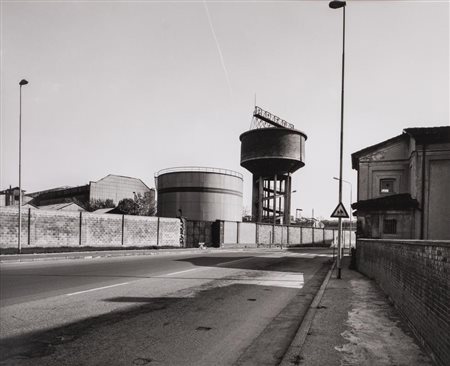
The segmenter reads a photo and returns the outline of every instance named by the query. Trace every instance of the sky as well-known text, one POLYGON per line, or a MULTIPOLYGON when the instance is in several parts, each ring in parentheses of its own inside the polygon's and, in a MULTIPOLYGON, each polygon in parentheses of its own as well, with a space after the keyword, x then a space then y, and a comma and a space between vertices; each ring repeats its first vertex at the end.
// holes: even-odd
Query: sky
MULTIPOLYGON (((305 166, 293 175, 292 212, 301 207, 304 216, 329 217, 338 202, 338 182, 332 178, 339 175, 339 139, 342 37, 342 10, 331 10, 325 1, 50 1, 1 1, 0 47, 1 51, 0 189, 18 185, 18 161, 19 81, 24 77, 30 83, 23 87, 22 126, 22 186, 28 192, 63 186, 83 185, 112 173, 140 178, 154 188, 154 173, 162 169, 179 166, 205 166, 235 170, 244 174, 244 206, 251 207, 251 174, 240 166, 240 134, 249 129, 256 95, 256 104, 291 123, 307 134, 305 166)), ((352 183, 354 203, 356 199, 356 171, 351 169, 351 153, 402 133, 403 128, 450 125, 449 29, 450 1, 432 1, 348 0, 346 10, 344 153, 343 179, 352 183)), ((343 202, 348 205, 351 185, 344 183, 343 202)))

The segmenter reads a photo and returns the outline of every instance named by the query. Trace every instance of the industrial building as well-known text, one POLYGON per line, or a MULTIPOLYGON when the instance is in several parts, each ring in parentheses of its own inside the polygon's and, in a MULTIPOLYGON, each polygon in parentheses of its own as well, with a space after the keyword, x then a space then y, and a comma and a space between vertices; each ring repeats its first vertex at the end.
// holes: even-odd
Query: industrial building
POLYGON ((358 218, 358 236, 369 238, 388 238, 445 240, 450 239, 450 197, 449 193, 450 181, 450 126, 427 128, 408 128, 400 135, 361 150, 352 154, 352 168, 358 171, 358 201, 352 205, 358 218))
POLYGON ((275 224, 290 223, 291 197, 291 175, 300 168, 304 166, 306 134, 295 129, 293 125, 266 111, 255 105, 251 129, 240 135, 241 147, 241 165, 253 174, 252 205, 252 219, 256 222, 267 222, 275 224))
MULTIPOLYGON (((0 191, 0 207, 9 206, 18 206, 20 197, 19 196, 19 187, 11 187, 11 186, 9 188, 0 191)), ((25 190, 24 192, 22 189, 22 198, 23 200, 25 190)))
POLYGON ((155 175, 155 183, 158 195, 157 206, 158 217, 184 217, 189 220, 212 221, 220 220, 235 221, 242 221, 242 203, 243 181, 242 174, 226 169, 202 167, 178 167, 159 171, 155 175))
POLYGON ((129 198, 133 199, 136 194, 147 195, 154 206, 155 196, 155 190, 147 186, 141 179, 111 174, 97 181, 92 181, 88 184, 74 187, 63 187, 31 193, 27 195, 32 198, 31 203, 37 206, 46 206, 69 202, 75 202, 84 204, 98 200, 102 201, 111 200, 116 206, 122 199, 129 198))

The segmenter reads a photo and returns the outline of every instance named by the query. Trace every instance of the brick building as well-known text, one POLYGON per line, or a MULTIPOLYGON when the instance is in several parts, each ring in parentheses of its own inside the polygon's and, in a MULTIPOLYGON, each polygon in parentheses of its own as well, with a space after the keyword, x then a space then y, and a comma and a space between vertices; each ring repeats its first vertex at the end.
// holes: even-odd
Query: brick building
POLYGON ((426 239, 450 239, 450 194, 448 194, 450 185, 450 126, 427 128, 408 128, 400 135, 361 150, 352 154, 352 168, 358 171, 358 201, 351 206, 356 212, 358 219, 358 233, 359 237, 378 238, 426 239))

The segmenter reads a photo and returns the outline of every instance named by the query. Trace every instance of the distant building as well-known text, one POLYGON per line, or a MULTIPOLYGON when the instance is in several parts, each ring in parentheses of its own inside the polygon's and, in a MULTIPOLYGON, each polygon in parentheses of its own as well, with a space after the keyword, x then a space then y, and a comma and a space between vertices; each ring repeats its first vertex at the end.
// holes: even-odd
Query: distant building
MULTIPOLYGON (((0 191, 0 207, 11 206, 18 206, 19 204, 19 187, 12 187, 10 186, 9 188, 4 190, 0 191)), ((26 191, 22 190, 22 204, 25 204, 30 201, 29 197, 25 196, 25 192, 26 191)))
POLYGON ((92 181, 86 185, 74 187, 61 187, 32 193, 27 195, 32 198, 31 203, 37 206, 48 206, 62 203, 75 202, 78 204, 83 205, 99 200, 103 201, 110 200, 116 205, 123 199, 128 198, 133 199, 138 194, 144 196, 148 196, 153 206, 155 201, 155 190, 149 187, 138 178, 127 177, 111 174, 97 181, 92 181))
POLYGON ((431 239, 441 240, 450 238, 450 126, 427 128, 406 128, 402 134, 352 154, 352 168, 358 171, 358 201, 351 206, 356 212, 358 219, 358 235, 363 237, 376 238, 431 239))

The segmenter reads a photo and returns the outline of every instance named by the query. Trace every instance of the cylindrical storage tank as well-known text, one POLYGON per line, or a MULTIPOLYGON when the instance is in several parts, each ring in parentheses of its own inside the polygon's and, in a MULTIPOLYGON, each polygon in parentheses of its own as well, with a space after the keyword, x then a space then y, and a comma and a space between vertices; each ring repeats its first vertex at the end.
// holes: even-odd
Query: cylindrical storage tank
POLYGON ((261 128, 251 130, 241 134, 240 138, 241 142, 241 165, 254 174, 258 176, 273 176, 276 174, 280 174, 292 173, 305 165, 305 142, 307 138, 306 134, 295 129, 281 128, 261 128))
POLYGON ((226 169, 197 167, 181 167, 162 170, 155 174, 155 182, 157 190, 157 215, 163 217, 177 217, 181 215, 189 220, 212 221, 218 220, 233 221, 242 221, 242 205, 243 177, 240 173, 226 169))

